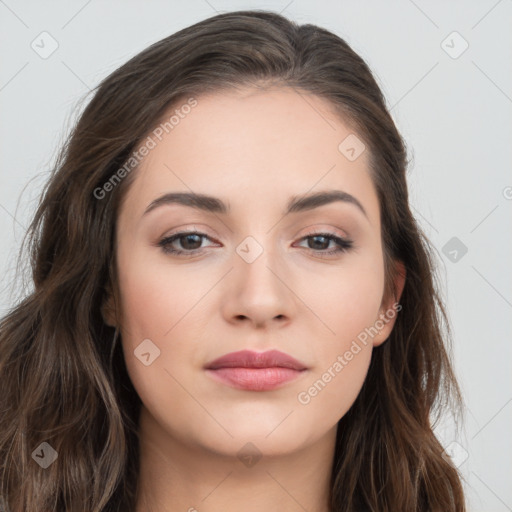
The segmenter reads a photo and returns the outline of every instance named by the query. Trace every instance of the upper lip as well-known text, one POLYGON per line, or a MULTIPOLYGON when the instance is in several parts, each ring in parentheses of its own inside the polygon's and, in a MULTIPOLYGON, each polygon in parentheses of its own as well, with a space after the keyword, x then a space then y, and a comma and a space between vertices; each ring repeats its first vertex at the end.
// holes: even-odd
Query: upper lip
POLYGON ((256 368, 261 368, 280 367, 289 368, 297 370, 304 370, 308 368, 305 365, 288 354, 276 350, 272 350, 260 353, 247 350, 240 351, 229 353, 210 362, 205 365, 205 369, 233 368, 235 367, 256 368))

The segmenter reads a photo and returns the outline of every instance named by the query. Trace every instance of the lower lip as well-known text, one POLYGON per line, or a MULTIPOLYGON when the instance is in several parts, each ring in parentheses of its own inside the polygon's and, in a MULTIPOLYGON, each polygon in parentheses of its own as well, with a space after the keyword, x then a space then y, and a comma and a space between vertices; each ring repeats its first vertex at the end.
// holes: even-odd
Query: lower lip
POLYGON ((235 367, 231 368, 207 369, 207 373, 217 380, 231 386, 239 389, 255 391, 267 391, 275 389, 284 384, 299 377, 304 371, 280 367, 258 368, 235 367))

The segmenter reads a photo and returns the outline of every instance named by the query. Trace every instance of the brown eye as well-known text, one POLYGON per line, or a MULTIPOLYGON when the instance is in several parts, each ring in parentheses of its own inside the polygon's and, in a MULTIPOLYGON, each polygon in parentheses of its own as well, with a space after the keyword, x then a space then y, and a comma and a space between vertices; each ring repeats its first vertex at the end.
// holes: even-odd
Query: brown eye
POLYGON ((209 238, 206 234, 195 231, 188 232, 180 232, 164 238, 157 243, 162 248, 163 252, 168 254, 183 255, 194 255, 199 252, 201 252, 201 245, 204 238, 209 238))
POLYGON ((353 241, 351 240, 342 238, 332 233, 325 233, 310 233, 301 239, 301 241, 306 240, 308 245, 307 248, 316 253, 321 257, 326 257, 350 250, 353 246, 353 241), (330 243, 334 243, 334 249, 328 250, 330 243))

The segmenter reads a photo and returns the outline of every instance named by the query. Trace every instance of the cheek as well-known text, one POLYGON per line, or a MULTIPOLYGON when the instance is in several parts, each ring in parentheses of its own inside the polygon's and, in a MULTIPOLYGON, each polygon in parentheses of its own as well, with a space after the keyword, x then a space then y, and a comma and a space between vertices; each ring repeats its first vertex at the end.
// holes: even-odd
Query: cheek
MULTIPOLYGON (((167 265, 154 262, 148 265, 148 252, 126 251, 120 250, 118 264, 121 300, 122 322, 121 332, 124 355, 128 373, 137 392, 147 407, 157 410, 173 396, 180 396, 183 392, 179 384, 183 379, 181 373, 185 370, 182 361, 193 361, 199 351, 197 345, 204 336, 200 325, 190 321, 196 315, 201 314, 201 299, 215 281, 215 277, 196 280, 189 273, 175 269, 171 271, 167 265), (141 359, 151 363, 146 366, 141 359), (148 352, 149 356, 139 357, 148 352)), ((179 400, 173 400, 173 411, 180 407, 179 400)))
POLYGON ((327 426, 334 426, 348 411, 358 396, 367 374, 368 369, 371 358, 371 345, 362 345, 358 346, 349 344, 346 350, 334 352, 329 359, 329 363, 322 367, 300 391, 297 396, 298 406, 304 415, 317 418, 327 426))
POLYGON ((152 254, 142 250, 138 251, 128 252, 120 250, 119 265, 119 279, 122 302, 121 307, 123 315, 123 325, 129 337, 135 340, 154 337, 161 340, 175 330, 174 326, 179 324, 207 289, 208 282, 195 280, 187 272, 179 268, 171 269, 159 258, 151 260, 152 254))
POLYGON ((379 258, 373 256, 366 259, 361 258, 351 266, 340 267, 339 271, 323 279, 314 286, 309 288, 309 296, 305 290, 302 296, 307 296, 310 305, 325 326, 320 330, 325 333, 315 345, 315 358, 317 363, 311 378, 302 388, 297 397, 298 402, 308 414, 324 416, 327 423, 334 424, 346 413, 357 397, 364 382, 371 359, 372 347, 370 329, 378 319, 384 284, 383 262, 379 258))
POLYGON ((300 279, 300 284, 297 288, 308 307, 321 321, 318 332, 322 332, 322 342, 318 348, 318 354, 325 364, 328 358, 332 358, 334 351, 346 351, 351 341, 367 328, 374 324, 378 317, 382 298, 384 283, 384 273, 383 262, 377 252, 354 257, 345 264, 306 281, 300 279))

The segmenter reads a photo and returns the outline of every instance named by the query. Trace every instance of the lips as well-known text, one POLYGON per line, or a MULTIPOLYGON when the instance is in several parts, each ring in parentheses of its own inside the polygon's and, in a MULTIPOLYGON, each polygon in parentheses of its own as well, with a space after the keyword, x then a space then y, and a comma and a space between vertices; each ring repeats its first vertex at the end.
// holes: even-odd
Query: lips
POLYGON ((245 350, 224 355, 204 366, 207 374, 217 381, 232 387, 248 391, 269 391, 280 387, 286 383, 297 378, 306 372, 307 368, 304 364, 285 353, 275 350, 260 353, 245 350))
POLYGON ((305 365, 291 356, 277 350, 273 350, 261 353, 245 350, 234 352, 227 354, 207 364, 205 368, 214 370, 222 368, 270 368, 274 367, 287 368, 300 371, 308 368, 305 365))

